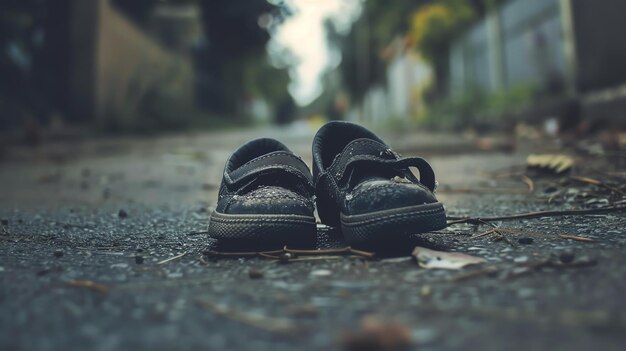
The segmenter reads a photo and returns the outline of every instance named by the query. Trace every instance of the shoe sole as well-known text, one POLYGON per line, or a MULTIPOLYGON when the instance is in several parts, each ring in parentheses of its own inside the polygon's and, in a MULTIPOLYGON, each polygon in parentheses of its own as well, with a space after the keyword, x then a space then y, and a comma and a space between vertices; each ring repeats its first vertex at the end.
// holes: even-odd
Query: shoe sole
POLYGON ((348 244, 355 246, 359 246, 390 243, 402 241, 407 239, 414 234, 419 234, 442 229, 447 227, 445 209, 441 203, 433 203, 431 204, 419 205, 393 209, 348 216, 341 213, 341 226, 344 237, 348 244))
POLYGON ((208 232, 210 237, 217 239, 220 244, 244 247, 257 247, 261 248, 274 247, 281 248, 285 246, 292 247, 308 247, 315 244, 316 238, 316 222, 314 216, 290 215, 268 215, 246 214, 226 214, 213 211, 210 218, 208 232))

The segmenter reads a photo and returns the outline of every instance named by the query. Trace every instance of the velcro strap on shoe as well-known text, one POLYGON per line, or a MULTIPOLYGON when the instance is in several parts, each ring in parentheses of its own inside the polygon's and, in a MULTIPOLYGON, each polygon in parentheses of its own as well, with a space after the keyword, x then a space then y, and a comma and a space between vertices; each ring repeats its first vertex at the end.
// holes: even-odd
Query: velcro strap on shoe
POLYGON ((354 156, 369 156, 384 159, 396 159, 396 155, 391 151, 387 145, 371 139, 357 139, 345 146, 345 147, 336 160, 334 160, 328 170, 334 177, 338 179, 341 178, 341 173, 345 170, 347 165, 354 156))
MULTIPOLYGON (((436 185, 434 172, 429 163, 422 158, 418 157, 413 157, 401 158, 394 160, 385 159, 369 156, 356 156, 351 158, 347 165, 345 170, 347 170, 356 165, 370 164, 373 166, 387 166, 395 169, 404 170, 414 166, 419 172, 419 182, 425 186, 431 191, 434 191, 436 185)), ((341 176, 340 181, 341 183, 348 172, 344 171, 344 172, 341 176)))
POLYGON ((236 185, 250 181, 254 178, 264 175, 275 174, 278 178, 282 174, 292 175, 299 178, 313 191, 312 177, 309 169, 303 160, 291 153, 282 151, 276 151, 256 158, 250 161, 238 168, 230 172, 225 172, 224 179, 228 185, 236 185))
POLYGON ((327 170, 340 184, 344 182, 349 169, 359 164, 368 164, 394 168, 395 169, 404 170, 414 166, 419 172, 419 181, 433 192, 435 188, 435 176, 432 167, 423 158, 415 157, 401 158, 384 144, 370 139, 357 139, 346 146, 340 155, 327 170))

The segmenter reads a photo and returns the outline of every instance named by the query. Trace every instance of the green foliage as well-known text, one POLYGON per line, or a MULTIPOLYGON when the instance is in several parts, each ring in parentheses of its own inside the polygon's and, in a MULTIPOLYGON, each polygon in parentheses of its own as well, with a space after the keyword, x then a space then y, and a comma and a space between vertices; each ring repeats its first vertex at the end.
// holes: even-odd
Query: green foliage
POLYGON ((467 0, 444 0, 425 5, 421 7, 412 14, 409 35, 412 42, 416 47, 430 62, 434 63, 446 58, 447 50, 450 43, 456 36, 460 32, 470 24, 476 17, 476 12, 472 7, 467 0))
POLYGON ((478 125, 497 125, 508 115, 517 113, 529 107, 533 102, 537 94, 537 90, 535 86, 531 85, 519 85, 510 89, 501 91, 493 94, 484 94, 481 89, 471 89, 472 93, 459 97, 447 99, 434 104, 428 111, 423 121, 424 125, 436 128, 447 129, 461 129, 478 125))

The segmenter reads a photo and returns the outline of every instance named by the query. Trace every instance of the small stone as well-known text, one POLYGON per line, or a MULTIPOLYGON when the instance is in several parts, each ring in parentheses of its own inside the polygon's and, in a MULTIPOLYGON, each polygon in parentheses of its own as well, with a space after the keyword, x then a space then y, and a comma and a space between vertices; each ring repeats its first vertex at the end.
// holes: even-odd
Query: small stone
POLYGON ((64 255, 64 251, 60 249, 58 249, 53 252, 55 253, 53 253, 56 258, 59 258, 63 256, 64 255))
POLYGON ((521 257, 516 257, 514 260, 514 262, 519 263, 523 263, 528 261, 529 260, 528 256, 519 256, 521 257))
POLYGON ((135 258, 135 263, 138 264, 143 264, 144 260, 144 257, 140 255, 136 255, 135 258))
POLYGON ((170 279, 176 279, 184 277, 182 272, 168 272, 167 274, 166 272, 166 277, 170 279))
POLYGON ((292 254, 288 252, 281 254, 279 258, 279 262, 284 264, 289 262, 293 257, 293 254, 292 254))
POLYGON ((329 270, 325 269, 320 269, 310 272, 311 276, 318 277, 322 277, 329 276, 333 273, 329 270))
POLYGON ((128 217, 128 213, 123 209, 120 209, 118 213, 118 217, 123 219, 128 217))
POLYGON ((128 268, 129 265, 126 263, 116 263, 111 265, 110 268, 115 269, 123 269, 128 268))
POLYGON ((535 293, 535 291, 534 289, 526 288, 521 288, 523 289, 519 289, 517 293, 519 297, 524 299, 532 297, 535 293))
POLYGON ((519 238, 518 241, 519 244, 528 245, 533 243, 534 239, 529 237, 521 237, 523 238, 519 238))
POLYGON ((264 275, 262 271, 258 269, 254 268, 250 268, 248 272, 248 275, 250 279, 260 279, 264 277, 264 275))
POLYGON ((563 263, 568 264, 573 262, 575 257, 574 253, 571 251, 563 251, 559 256, 559 260, 563 263))

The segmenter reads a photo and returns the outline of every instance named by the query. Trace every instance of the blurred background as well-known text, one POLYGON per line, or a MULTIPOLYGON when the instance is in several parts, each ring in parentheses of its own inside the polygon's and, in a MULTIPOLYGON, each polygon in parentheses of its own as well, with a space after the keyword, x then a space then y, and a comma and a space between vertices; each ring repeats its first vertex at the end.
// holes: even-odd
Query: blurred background
POLYGON ((461 130, 509 130, 521 124, 544 126, 550 132, 570 130, 580 133, 625 124, 626 98, 626 40, 622 14, 626 12, 626 3, 619 0, 437 0, 390 1, 371 0, 1 0, 0 7, 0 125, 2 144, 19 143, 39 144, 42 140, 104 133, 150 133, 177 130, 215 129, 236 126, 344 119, 375 125, 461 130))

